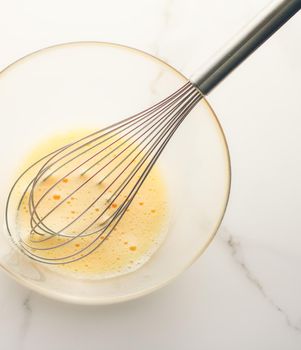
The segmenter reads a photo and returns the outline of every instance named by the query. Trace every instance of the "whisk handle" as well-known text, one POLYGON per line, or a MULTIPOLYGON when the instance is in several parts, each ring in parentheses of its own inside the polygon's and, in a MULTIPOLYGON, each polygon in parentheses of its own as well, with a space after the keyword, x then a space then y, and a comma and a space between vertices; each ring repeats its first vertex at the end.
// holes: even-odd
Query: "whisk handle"
POLYGON ((215 87, 233 70, 272 35, 296 13, 301 9, 301 0, 275 0, 260 13, 246 26, 221 50, 194 74, 190 80, 199 88, 202 93, 206 95, 215 87))

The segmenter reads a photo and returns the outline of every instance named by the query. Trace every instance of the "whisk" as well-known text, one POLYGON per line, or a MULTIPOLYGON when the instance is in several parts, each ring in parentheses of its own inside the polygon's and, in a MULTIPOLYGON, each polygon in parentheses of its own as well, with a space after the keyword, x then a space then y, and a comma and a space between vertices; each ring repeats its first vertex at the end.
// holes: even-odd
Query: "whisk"
POLYGON ((122 218, 159 157, 173 135, 187 116, 203 97, 207 94, 236 67, 301 8, 301 0, 277 0, 265 9, 220 52, 205 66, 192 76, 191 80, 165 99, 137 114, 61 147, 46 155, 26 169, 15 182, 9 193, 6 206, 6 227, 12 240, 19 250, 32 259, 45 264, 66 264, 82 259, 100 247, 111 235, 122 218), (66 214, 72 201, 76 201, 80 203, 72 216, 66 214), (26 219, 26 230, 19 228, 16 222, 26 219), (66 251, 61 247, 66 247, 72 243, 73 248, 66 251), (26 215, 21 209, 26 208, 26 215), (47 202, 52 198, 51 205, 47 202))

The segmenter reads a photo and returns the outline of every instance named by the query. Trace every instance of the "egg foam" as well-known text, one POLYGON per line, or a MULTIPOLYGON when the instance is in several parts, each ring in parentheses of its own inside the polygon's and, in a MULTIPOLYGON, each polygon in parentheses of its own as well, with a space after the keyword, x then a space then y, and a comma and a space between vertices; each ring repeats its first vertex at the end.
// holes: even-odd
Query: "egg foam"
MULTIPOLYGON (((122 203, 122 198, 117 198, 101 218, 96 220, 107 204, 110 196, 110 191, 106 191, 100 199, 96 200, 105 189, 110 179, 100 183, 97 176, 91 179, 90 173, 82 174, 76 171, 61 179, 61 173, 55 173, 36 184, 34 197, 35 203, 39 203, 39 217, 46 217, 43 224, 57 232, 78 217, 91 203, 95 202, 88 211, 68 227, 68 237, 60 234, 56 235, 42 236, 36 233, 32 233, 30 223, 29 193, 25 194, 18 211, 16 222, 24 242, 37 249, 39 256, 54 261, 59 258, 79 254, 80 259, 69 263, 51 265, 45 264, 45 268, 55 269, 57 272, 71 274, 76 277, 98 279, 115 277, 135 271, 148 261, 162 243, 167 233, 168 213, 169 215, 167 188, 163 174, 158 165, 154 165, 150 172, 121 219, 107 238, 104 234, 95 241, 101 243, 98 247, 85 256, 84 248, 93 243, 97 237, 97 234, 83 235, 73 240, 71 235, 84 230, 88 223, 96 221, 92 228, 104 225, 106 221, 122 203), (61 204, 52 215, 47 214, 59 203, 61 204), (78 189, 82 185, 82 189, 77 191, 71 196, 74 189, 78 189), (53 184, 58 184, 52 189, 53 184)), ((78 139, 89 133, 85 130, 77 130, 48 138, 38 145, 25 157, 23 169, 54 150, 78 139)), ((141 174, 137 173, 132 182, 136 181, 141 174)), ((67 174, 69 170, 68 166, 62 170, 67 174)), ((30 248, 34 254, 35 249, 30 248)))

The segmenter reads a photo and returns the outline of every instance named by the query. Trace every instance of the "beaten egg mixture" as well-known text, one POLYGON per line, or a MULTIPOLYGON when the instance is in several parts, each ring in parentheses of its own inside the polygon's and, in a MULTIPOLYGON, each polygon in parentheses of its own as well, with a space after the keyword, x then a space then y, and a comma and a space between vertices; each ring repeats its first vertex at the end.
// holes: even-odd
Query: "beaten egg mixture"
MULTIPOLYGON (((110 191, 105 191, 105 195, 97 200, 98 196, 107 188, 108 179, 102 182, 96 177, 86 181, 92 175, 73 172, 60 180, 61 173, 51 174, 36 184, 35 191, 35 203, 40 202, 37 210, 39 217, 47 216, 42 224, 56 232, 62 230, 63 234, 45 236, 30 232, 29 193, 24 196, 17 217, 17 225, 27 243, 39 250, 31 250, 44 258, 56 259, 78 253, 81 258, 76 261, 65 264, 58 264, 51 268, 81 276, 87 276, 101 278, 107 278, 131 272, 143 265, 159 247, 163 240, 167 231, 167 224, 168 210, 166 185, 162 174, 158 166, 154 166, 121 220, 105 240, 105 235, 99 236, 96 242, 101 243, 97 248, 94 242, 97 234, 84 235, 72 241, 72 233, 76 234, 95 221, 91 228, 103 225, 110 215, 118 208, 122 201, 122 196, 112 203, 101 219, 97 219, 99 215, 108 202, 110 191), (68 237, 64 236, 64 228, 81 214, 92 202, 93 204, 88 211, 72 224, 68 226, 68 237), (82 249, 90 245, 96 249, 85 256, 86 251, 82 249), (72 194, 73 190, 79 187, 83 185, 82 189, 72 194), (42 249, 51 247, 57 247, 54 249, 42 249), (51 213, 52 209, 57 206, 56 210, 51 213)), ((86 132, 80 131, 70 133, 50 138, 39 145, 29 154, 25 161, 25 167, 32 163, 53 150, 81 137, 86 132)), ((64 172, 68 174, 68 164, 64 172)))

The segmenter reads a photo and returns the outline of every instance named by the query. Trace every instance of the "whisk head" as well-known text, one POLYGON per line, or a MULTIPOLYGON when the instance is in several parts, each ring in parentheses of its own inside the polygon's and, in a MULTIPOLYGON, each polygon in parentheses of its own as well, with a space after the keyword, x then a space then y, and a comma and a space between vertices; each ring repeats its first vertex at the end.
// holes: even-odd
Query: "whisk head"
POLYGON ((9 194, 6 206, 6 226, 12 240, 21 251, 34 260, 48 264, 67 264, 81 259, 94 251, 108 239, 123 216, 163 150, 181 123, 202 97, 201 93, 192 83, 188 82, 173 94, 151 107, 135 115, 59 148, 40 159, 24 171, 15 182, 9 194), (60 248, 72 245, 72 249, 66 250, 60 248))

